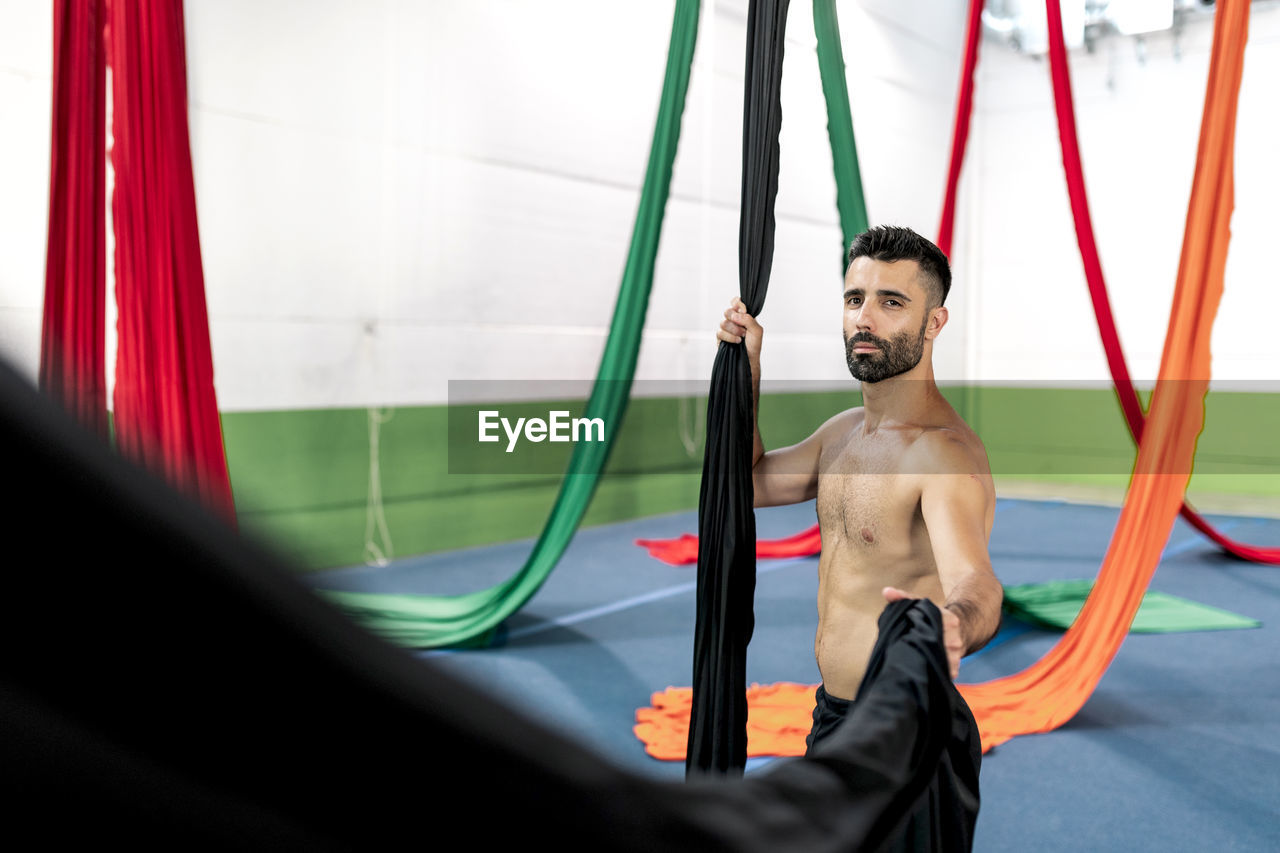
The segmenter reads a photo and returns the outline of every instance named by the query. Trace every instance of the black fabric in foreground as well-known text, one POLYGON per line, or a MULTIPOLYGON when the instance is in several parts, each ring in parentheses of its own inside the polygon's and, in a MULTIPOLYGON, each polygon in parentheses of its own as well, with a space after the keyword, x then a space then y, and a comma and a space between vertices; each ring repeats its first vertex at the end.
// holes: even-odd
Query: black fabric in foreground
MULTIPOLYGON (((698 527, 697 618, 694 639, 691 718, 686 763, 687 774, 710 771, 741 774, 746 762, 746 651, 754 628, 755 548, 756 540, 751 462, 754 439, 750 366, 744 345, 721 343, 713 365, 707 407, 707 439, 700 491, 698 527)), ((758 316, 765 302, 774 248, 774 204, 778 183, 781 112, 780 94, 787 0, 751 0, 748 12, 739 251, 740 296, 749 314, 758 316)))
MULTIPOLYGON (((920 726, 936 729, 935 736, 946 738, 946 747, 940 755, 912 768, 913 778, 902 784, 902 802, 916 797, 907 818, 890 835, 884 849, 899 851, 961 851, 971 849, 979 802, 979 773, 981 762, 981 741, 978 727, 965 701, 948 677, 937 680, 947 685, 945 700, 931 697, 928 717, 919 721, 920 726), (929 767, 936 768, 930 776, 929 767)), ((915 629, 911 621, 920 617, 907 615, 902 601, 884 610, 879 621, 879 636, 856 698, 844 712, 846 721, 879 690, 882 680, 898 678, 905 685, 917 678, 912 661, 906 670, 886 676, 885 666, 901 666, 899 662, 890 663, 890 656, 897 653, 899 642, 915 642, 907 636, 915 629)), ((848 737, 843 723, 828 735, 825 728, 812 734, 806 756, 843 755, 836 743, 848 737)), ((922 602, 920 608, 931 613, 941 631, 940 615, 932 602, 922 602)), ((930 666, 947 667, 946 660, 929 659, 927 649, 920 652, 930 666)), ((829 710, 846 703, 828 700, 829 710)), ((864 761, 870 756, 860 752, 859 760, 864 761)))
MULTIPOLYGON (((455 828, 485 849, 546 844, 564 849, 806 851, 877 849, 921 799, 954 737, 939 614, 931 604, 898 602, 882 618, 876 663, 847 722, 813 758, 784 761, 748 778, 658 782, 627 772, 430 664, 365 632, 298 581, 289 565, 113 454, 0 362, 0 438, 8 453, 6 485, 12 502, 5 617, 0 620, 0 791, 10 836, 39 838, 46 848, 125 841, 134 847, 223 847, 283 850, 375 849, 439 839, 455 828)), ((939 822, 940 849, 968 838, 963 828, 939 822)))

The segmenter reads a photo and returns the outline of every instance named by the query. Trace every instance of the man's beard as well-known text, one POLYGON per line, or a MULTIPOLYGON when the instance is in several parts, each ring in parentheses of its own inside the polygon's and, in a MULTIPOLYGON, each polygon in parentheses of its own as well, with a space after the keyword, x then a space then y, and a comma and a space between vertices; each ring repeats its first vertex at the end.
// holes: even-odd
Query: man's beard
POLYGON ((859 332, 850 338, 845 332, 846 360, 852 377, 864 383, 875 383, 901 374, 914 368, 922 359, 927 325, 927 319, 918 335, 913 337, 909 332, 903 331, 888 340, 878 338, 868 333, 859 332), (867 344, 877 347, 880 351, 871 353, 854 353, 854 347, 859 344, 867 344))

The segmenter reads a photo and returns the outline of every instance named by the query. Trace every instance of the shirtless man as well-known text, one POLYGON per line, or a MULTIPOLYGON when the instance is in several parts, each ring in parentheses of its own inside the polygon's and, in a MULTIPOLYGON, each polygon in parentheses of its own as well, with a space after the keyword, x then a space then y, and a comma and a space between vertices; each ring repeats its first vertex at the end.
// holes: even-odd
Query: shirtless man
MULTIPOLYGON (((843 328, 847 363, 853 377, 861 382, 863 405, 837 414, 795 446, 766 452, 756 423, 752 471, 756 507, 791 504, 816 498, 822 538, 815 652, 823 684, 819 687, 809 748, 836 728, 860 684, 878 634, 877 620, 886 603, 905 598, 928 598, 941 608, 951 675, 957 677, 961 657, 983 646, 998 628, 1003 591, 992 570, 987 550, 996 499, 984 445, 936 388, 932 366, 933 343, 949 319, 945 299, 951 283, 947 258, 935 245, 907 228, 876 227, 858 236, 851 247, 842 300, 843 328)), ((762 327, 735 298, 716 336, 722 341, 746 341, 758 414, 762 327)))

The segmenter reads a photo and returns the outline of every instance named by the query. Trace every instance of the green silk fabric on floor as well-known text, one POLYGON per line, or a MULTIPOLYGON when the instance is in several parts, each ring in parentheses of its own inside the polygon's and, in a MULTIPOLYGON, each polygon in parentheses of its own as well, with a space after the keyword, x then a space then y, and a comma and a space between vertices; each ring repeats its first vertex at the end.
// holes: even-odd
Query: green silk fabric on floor
MULTIPOLYGON (((568 546, 587 509, 612 448, 613 430, 603 442, 576 442, 560 491, 543 530, 524 566, 506 582, 472 593, 454 596, 431 596, 367 593, 325 590, 324 594, 344 608, 353 618, 386 638, 410 647, 487 646, 498 625, 525 604, 545 581, 568 546)), ((608 424, 620 424, 626 411, 653 280, 655 259, 669 190, 692 63, 700 10, 700 0, 677 0, 659 110, 630 247, 605 348, 584 417, 601 418, 608 424)))
MULTIPOLYGON (((1130 628, 1130 633, 1163 633, 1248 628, 1260 627, 1259 621, 1235 613, 1156 591, 1147 591, 1130 628)), ((1093 580, 1081 579, 1005 587, 1004 609, 1013 616, 1031 624, 1052 629, 1065 630, 1072 624, 1093 587, 1093 580)))

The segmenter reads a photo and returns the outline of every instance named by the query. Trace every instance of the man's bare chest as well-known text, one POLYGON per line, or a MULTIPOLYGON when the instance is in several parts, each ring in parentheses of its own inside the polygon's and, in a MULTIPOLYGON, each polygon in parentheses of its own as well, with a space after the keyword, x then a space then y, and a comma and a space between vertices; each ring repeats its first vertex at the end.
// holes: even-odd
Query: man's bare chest
POLYGON ((857 448, 846 448, 825 460, 818 482, 817 511, 825 549, 835 546, 846 546, 868 554, 909 551, 913 540, 923 532, 918 478, 902 471, 894 456, 881 452, 864 452, 857 448))

